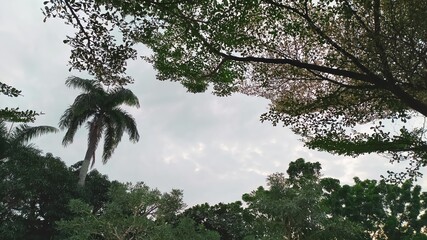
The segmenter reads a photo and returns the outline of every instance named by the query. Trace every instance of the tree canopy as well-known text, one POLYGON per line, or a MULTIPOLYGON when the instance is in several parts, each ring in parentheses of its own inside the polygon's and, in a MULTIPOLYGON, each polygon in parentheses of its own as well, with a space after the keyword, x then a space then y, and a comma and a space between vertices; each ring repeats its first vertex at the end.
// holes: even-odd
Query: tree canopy
POLYGON ((240 201, 226 204, 220 203, 213 206, 206 204, 197 205, 185 211, 184 215, 203 225, 208 229, 217 231, 221 235, 221 239, 347 239, 427 239, 427 211, 427 193, 421 191, 421 187, 408 181, 401 185, 389 184, 384 181, 354 179, 354 183, 342 185, 338 179, 322 177, 321 172, 321 166, 318 162, 310 163, 301 158, 288 164, 287 176, 283 173, 275 173, 268 176, 267 181, 267 187, 261 186, 255 190, 242 196, 244 204, 240 201))
POLYGON ((426 80, 427 64, 427 2, 420 0, 401 1, 385 0, 366 1, 362 0, 304 0, 299 1, 281 0, 218 1, 132 0, 126 1, 104 0, 93 1, 83 0, 47 0, 44 12, 47 17, 59 17, 76 28, 76 34, 63 41, 72 47, 70 62, 71 68, 90 71, 100 82, 123 84, 133 81, 126 73, 126 61, 137 56, 135 44, 142 43, 152 49, 153 55, 143 57, 154 64, 160 80, 179 81, 192 92, 204 92, 212 84, 216 95, 226 95, 235 92, 261 96, 271 100, 271 109, 261 119, 288 126, 302 137, 308 147, 353 156, 373 152, 389 154, 391 161, 410 161, 407 173, 394 175, 399 179, 419 176, 419 168, 427 164, 427 146, 422 126, 411 128, 399 125, 400 131, 390 132, 383 123, 400 121, 404 123, 413 116, 427 116, 426 80), (369 123, 374 127, 369 131, 355 131, 356 126, 369 123))

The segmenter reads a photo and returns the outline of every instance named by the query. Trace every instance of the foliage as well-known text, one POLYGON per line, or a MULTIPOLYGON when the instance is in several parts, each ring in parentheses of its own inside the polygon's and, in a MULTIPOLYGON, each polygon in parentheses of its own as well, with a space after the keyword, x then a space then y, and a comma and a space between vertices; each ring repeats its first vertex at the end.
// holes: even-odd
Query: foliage
POLYGON ((17 126, 13 128, 13 125, 8 128, 5 122, 6 121, 0 120, 0 160, 6 159, 8 157, 14 154, 22 149, 32 149, 32 144, 28 143, 30 140, 41 135, 49 133, 55 133, 58 131, 56 128, 49 126, 30 126, 26 124, 22 124, 17 126))
POLYGON ((76 28, 77 33, 64 41, 72 47, 70 62, 71 67, 80 70, 87 70, 102 82, 122 84, 131 81, 125 76, 126 60, 136 57, 135 43, 142 43, 152 49, 154 55, 145 58, 154 64, 160 80, 179 81, 192 92, 203 92, 213 83, 215 94, 226 95, 236 91, 269 98, 272 102, 270 111, 262 116, 262 120, 291 127, 311 148, 355 156, 375 152, 389 154, 392 161, 410 161, 407 173, 402 175, 390 172, 391 176, 400 181, 407 177, 416 178, 420 176, 419 168, 427 164, 426 155, 427 144, 423 135, 424 129, 420 127, 409 129, 403 128, 395 135, 379 124, 376 132, 348 131, 361 124, 370 123, 376 126, 378 120, 405 121, 415 115, 427 116, 426 82, 427 62, 427 24, 427 2, 420 0, 401 1, 387 0, 335 0, 292 0, 202 1, 150 0, 145 1, 87 0, 45 1, 45 17, 59 17, 76 28))
POLYGON ((221 239, 385 239, 427 239, 427 216, 427 192, 421 192, 421 187, 413 184, 408 180, 403 185, 389 184, 384 181, 368 180, 362 181, 356 177, 354 185, 341 185, 338 179, 321 177, 321 166, 318 162, 314 163, 306 162, 302 159, 298 159, 289 164, 287 177, 282 173, 276 173, 269 176, 267 180, 267 188, 262 186, 252 192, 243 195, 244 205, 240 202, 210 206, 207 204, 197 205, 185 211, 184 216, 192 218, 196 222, 204 225, 207 229, 216 231, 221 235, 221 239))
POLYGON ((163 239, 315 239, 397 239, 427 239, 427 193, 421 191, 421 187, 407 181, 401 185, 388 184, 384 181, 366 180, 362 181, 356 177, 354 185, 341 185, 337 179, 321 177, 321 165, 300 159, 290 163, 287 177, 282 173, 274 173, 267 178, 267 187, 261 187, 250 193, 242 195, 244 202, 222 203, 212 206, 205 204, 195 206, 183 211, 185 205, 182 200, 182 190, 173 190, 168 193, 163 193, 142 183, 130 184, 109 181, 107 177, 91 170, 84 188, 75 184, 80 163, 68 169, 63 162, 50 154, 42 155, 40 150, 29 146, 19 148, 0 162, 0 233, 3 239, 163 239))
MULTIPOLYGON (((0 109, 0 121, 21 122, 34 122, 36 116, 40 115, 41 114, 36 112, 32 110, 30 110, 20 111, 19 108, 9 108, 7 107, 3 109, 0 109)), ((17 97, 21 95, 21 91, 13 87, 0 82, 0 93, 9 97, 17 97)))
POLYGON ((249 194, 243 195, 243 199, 247 204, 249 209, 255 217, 253 233, 247 239, 367 239, 362 227, 358 225, 356 221, 352 222, 340 216, 331 217, 328 213, 328 206, 323 203, 323 189, 320 183, 320 170, 321 168, 319 163, 306 163, 302 158, 290 163, 288 171, 290 177, 286 178, 283 173, 278 173, 270 175, 267 180, 268 190, 261 187, 249 194))
POLYGON ((137 97, 129 90, 119 86, 105 91, 102 85, 94 80, 87 80, 75 77, 71 77, 66 82, 67 86, 83 90, 83 93, 76 97, 74 102, 64 113, 61 117, 59 125, 61 129, 68 129, 63 139, 63 146, 72 143, 77 129, 87 121, 87 128, 89 129, 88 138, 88 147, 80 170, 79 179, 79 184, 83 186, 91 159, 93 167, 95 161, 95 152, 101 137, 104 135, 104 142, 102 159, 104 164, 107 162, 120 142, 125 131, 129 136, 129 140, 135 142, 139 141, 139 135, 134 118, 124 110, 120 108, 122 104, 139 107, 139 102, 137 97))
POLYGON ((188 219, 182 219, 173 227, 170 216, 177 214, 184 206, 182 199, 182 192, 178 190, 173 190, 169 193, 162 194, 157 190, 151 189, 142 183, 138 183, 134 185, 114 182, 111 187, 109 192, 111 199, 97 214, 93 214, 93 210, 91 206, 79 200, 74 200, 70 202, 70 207, 74 214, 74 219, 59 222, 59 228, 63 235, 69 239, 218 239, 215 234, 195 226, 194 222, 188 219))
POLYGON ((270 175, 267 180, 268 188, 260 187, 256 190, 243 196, 244 204, 237 202, 226 204, 221 203, 213 206, 206 204, 195 206, 185 211, 184 215, 191 218, 195 221, 204 225, 207 229, 216 231, 221 235, 221 239, 244 239, 248 240, 257 239, 368 239, 362 226, 341 216, 331 217, 329 209, 324 201, 323 186, 320 182, 320 173, 321 167, 319 163, 313 163, 305 162, 302 158, 290 163, 288 171, 289 175, 287 179, 282 172, 270 175))
POLYGON ((29 147, 18 149, 0 162, 0 223, 0 234, 2 239, 47 239, 57 233, 55 229, 55 222, 66 217, 70 214, 67 207, 69 200, 76 197, 76 182, 75 177, 59 159, 52 156, 52 154, 41 155, 39 150, 29 147))
POLYGON ((325 200, 331 208, 331 214, 343 216, 352 221, 361 223, 364 229, 370 233, 370 235, 376 239, 427 239, 425 226, 427 226, 427 192, 421 192, 421 187, 409 181, 407 181, 401 185, 387 184, 385 181, 367 180, 362 181, 356 177, 352 186, 346 185, 342 186, 336 185, 333 187, 329 188, 330 194, 325 200))
POLYGON ((201 224, 210 230, 218 232, 220 235, 222 240, 236 240, 243 239, 250 231, 254 217, 242 206, 242 202, 239 201, 227 204, 221 203, 211 206, 207 203, 194 206, 186 210, 183 214, 183 216, 190 218, 199 224, 201 224))
POLYGON ((43 239, 47 236, 54 234, 54 222, 66 216, 67 212, 66 204, 70 198, 70 193, 73 186, 70 182, 72 176, 68 171, 65 165, 51 154, 41 155, 41 151, 28 142, 32 139, 46 133, 57 132, 56 128, 48 126, 38 126, 32 127, 25 124, 18 125, 16 128, 12 126, 8 127, 4 121, 0 119, 0 220, 2 224, 0 227, 0 237, 7 239, 43 239))

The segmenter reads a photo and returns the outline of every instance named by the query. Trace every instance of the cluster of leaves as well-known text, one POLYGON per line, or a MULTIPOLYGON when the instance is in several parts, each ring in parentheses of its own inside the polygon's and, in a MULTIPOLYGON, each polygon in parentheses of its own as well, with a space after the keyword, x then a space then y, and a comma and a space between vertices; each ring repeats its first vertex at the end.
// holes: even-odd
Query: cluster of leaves
POLYGON ((95 77, 95 79, 106 84, 117 84, 124 85, 133 82, 133 79, 125 74, 127 60, 136 58, 136 51, 132 48, 135 42, 129 35, 131 33, 128 24, 124 19, 124 15, 110 5, 99 5, 97 1, 73 1, 52 0, 44 2, 45 7, 43 12, 46 18, 51 17, 59 17, 64 19, 67 23, 72 25, 79 30, 74 37, 67 37, 63 42, 73 47, 72 48, 70 59, 71 69, 75 69, 81 71, 86 71, 95 77), (119 35, 123 35, 119 42, 113 34, 119 35))
MULTIPOLYGON (((0 109, 0 120, 2 121, 19 122, 34 122, 36 116, 40 115, 41 114, 33 110, 30 110, 20 111, 19 108, 9 108, 7 107, 3 109, 0 109)), ((8 85, 1 82, 0 83, 0 93, 9 97, 17 97, 21 95, 21 91, 13 87, 8 85)))

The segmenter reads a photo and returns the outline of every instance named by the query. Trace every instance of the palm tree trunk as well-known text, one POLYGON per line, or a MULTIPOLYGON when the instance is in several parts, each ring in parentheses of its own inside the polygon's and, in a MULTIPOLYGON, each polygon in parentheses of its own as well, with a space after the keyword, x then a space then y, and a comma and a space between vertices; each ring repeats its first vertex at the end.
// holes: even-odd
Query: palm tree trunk
POLYGON ((79 175, 79 179, 78 183, 80 186, 84 186, 85 182, 85 179, 87 175, 90 163, 90 161, 93 155, 95 149, 91 149, 93 148, 89 146, 85 155, 85 156, 84 160, 80 169, 79 175))
POLYGON ((88 146, 82 166, 80 170, 78 183, 80 186, 84 186, 85 182, 85 178, 86 178, 90 163, 90 161, 94 156, 102 131, 101 129, 102 123, 102 118, 95 117, 91 122, 89 130, 89 137, 88 146))

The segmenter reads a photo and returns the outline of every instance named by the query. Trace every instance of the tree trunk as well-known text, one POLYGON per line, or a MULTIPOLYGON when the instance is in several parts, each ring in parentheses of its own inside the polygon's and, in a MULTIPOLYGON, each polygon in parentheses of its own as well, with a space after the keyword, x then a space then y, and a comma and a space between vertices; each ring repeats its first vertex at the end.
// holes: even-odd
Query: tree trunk
POLYGON ((93 120, 91 121, 89 130, 89 134, 88 149, 87 149, 83 163, 80 169, 79 178, 78 184, 83 187, 85 183, 85 178, 86 178, 89 167, 90 161, 94 156, 101 134, 102 118, 95 116, 93 120))
POLYGON ((85 156, 84 160, 80 169, 79 175, 79 179, 78 183, 80 186, 84 186, 85 182, 85 179, 87 175, 90 163, 90 161, 93 155, 94 151, 94 149, 92 150, 90 146, 89 146, 85 155, 85 156))

